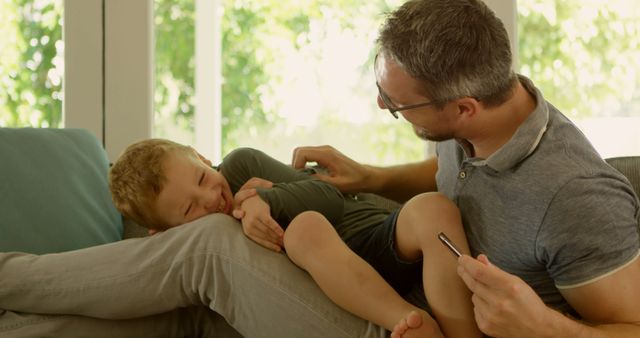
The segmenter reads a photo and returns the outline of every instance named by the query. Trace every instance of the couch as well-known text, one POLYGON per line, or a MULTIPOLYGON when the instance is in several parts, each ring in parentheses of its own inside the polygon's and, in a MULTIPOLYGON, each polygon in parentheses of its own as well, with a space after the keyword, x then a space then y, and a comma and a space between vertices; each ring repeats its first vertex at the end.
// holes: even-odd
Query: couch
MULTIPOLYGON (((147 230, 128 220, 124 220, 113 206, 108 189, 107 178, 109 164, 102 146, 89 131, 78 129, 42 129, 24 128, 18 129, 0 128, 0 215, 0 252, 17 251, 29 252, 38 254, 67 251, 147 235, 147 230)), ((605 160, 629 179, 636 192, 640 191, 640 156, 612 158, 605 160)), ((380 205, 391 207, 398 206, 393 202, 372 194, 360 194, 358 198, 371 200, 380 205)))

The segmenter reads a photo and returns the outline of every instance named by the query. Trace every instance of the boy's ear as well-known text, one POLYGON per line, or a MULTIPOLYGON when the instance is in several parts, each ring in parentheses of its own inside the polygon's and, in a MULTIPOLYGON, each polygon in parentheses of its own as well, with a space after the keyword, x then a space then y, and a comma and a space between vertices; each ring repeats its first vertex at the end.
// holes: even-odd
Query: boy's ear
POLYGON ((161 232, 161 230, 153 229, 148 229, 148 232, 149 236, 152 236, 159 232, 161 232))

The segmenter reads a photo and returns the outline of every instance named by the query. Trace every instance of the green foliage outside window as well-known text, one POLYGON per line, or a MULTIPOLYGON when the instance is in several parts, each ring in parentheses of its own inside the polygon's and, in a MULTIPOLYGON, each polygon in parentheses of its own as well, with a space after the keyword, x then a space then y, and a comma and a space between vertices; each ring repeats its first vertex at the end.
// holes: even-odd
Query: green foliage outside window
MULTIPOLYGON (((155 82, 154 105, 155 109, 154 128, 157 137, 164 137, 180 133, 185 135, 186 131, 193 130, 194 96, 195 92, 194 83, 194 71, 195 15, 194 0, 181 0, 171 1, 154 1, 155 49, 155 82)), ((188 139, 186 135, 182 139, 188 139)))
MULTIPOLYGON (((528 0, 518 2, 518 37, 519 71, 533 79, 548 99, 571 117, 610 116, 640 116, 640 6, 635 1, 569 0, 528 0)), ((317 25, 337 24, 341 29, 356 31, 373 20, 379 22, 391 6, 385 0, 223 0, 222 44, 223 74, 222 97, 223 154, 241 144, 246 137, 263 138, 266 145, 278 143, 285 129, 284 117, 280 113, 287 95, 278 89, 283 75, 278 71, 287 65, 283 55, 286 50, 307 53, 311 65, 321 61, 323 51, 314 49, 312 42, 322 38, 328 29, 317 25)), ((63 71, 62 0, 0 0, 0 126, 62 127, 62 75, 63 71)), ((156 43, 156 91, 154 96, 157 136, 181 133, 185 139, 192 137, 194 104, 194 0, 155 0, 156 43)), ((290 139, 310 133, 322 140, 337 138, 375 146, 375 156, 381 163, 421 158, 422 148, 405 124, 390 119, 380 111, 380 118, 361 125, 344 120, 353 112, 344 107, 330 104, 321 112, 317 129, 299 128, 291 132, 290 139), (340 129, 345 135, 323 135, 322 131, 340 129)), ((371 96, 370 103, 360 109, 376 110, 370 53, 361 58, 362 82, 355 85, 340 83, 331 84, 371 96)), ((317 93, 321 101, 331 103, 332 97, 325 93, 317 93)))
POLYGON ((636 1, 614 0, 610 1, 596 0, 529 0, 518 2, 518 45, 520 72, 532 78, 534 82, 542 91, 546 98, 566 114, 574 118, 586 118, 596 116, 640 116, 640 29, 640 4, 636 1))
POLYGON ((27 126, 42 127, 59 127, 62 123, 62 76, 63 72, 62 13, 62 0, 14 0, 10 1, 0 1, 0 126, 11 127, 27 126))
MULTIPOLYGON (((287 100, 287 93, 279 89, 283 74, 281 70, 287 67, 287 52, 306 53, 310 69, 317 67, 323 54, 313 52, 314 40, 322 40, 327 32, 311 27, 323 24, 329 15, 342 30, 356 30, 364 13, 369 26, 374 19, 380 22, 383 12, 389 11, 390 5, 381 0, 368 2, 331 0, 316 1, 259 1, 225 0, 222 5, 224 10, 222 26, 222 126, 223 154, 248 141, 261 142, 260 147, 268 151, 275 146, 274 142, 295 142, 310 134, 316 135, 318 140, 328 139, 327 130, 354 130, 362 126, 350 126, 335 116, 346 113, 336 107, 323 113, 318 128, 287 128, 287 120, 280 114, 282 102, 287 100), (287 135, 288 141, 283 139, 283 134, 287 135)), ((155 130, 158 136, 180 138, 184 142, 193 142, 194 86, 194 6, 193 1, 155 0, 156 41, 156 121, 155 130)), ((344 138, 355 137, 354 133, 342 136, 342 142, 353 144, 377 144, 378 158, 389 158, 387 162, 398 158, 399 149, 405 149, 406 159, 419 159, 423 148, 405 125, 393 124, 383 112, 378 112, 384 119, 376 123, 369 123, 353 141, 344 138), (371 142, 369 141, 390 138, 392 142, 371 142), (411 139, 410 143, 402 144, 403 139, 411 139)), ((361 60, 361 76, 367 79, 367 105, 358 109, 376 111, 372 68, 373 49, 373 44, 367 48, 367 57, 361 60)), ((301 112, 310 107, 303 104, 299 107, 301 112)), ((343 86, 337 78, 335 86, 343 86)), ((372 28, 373 33, 377 28, 377 22, 372 28)), ((330 137, 335 141, 335 133, 330 137)))

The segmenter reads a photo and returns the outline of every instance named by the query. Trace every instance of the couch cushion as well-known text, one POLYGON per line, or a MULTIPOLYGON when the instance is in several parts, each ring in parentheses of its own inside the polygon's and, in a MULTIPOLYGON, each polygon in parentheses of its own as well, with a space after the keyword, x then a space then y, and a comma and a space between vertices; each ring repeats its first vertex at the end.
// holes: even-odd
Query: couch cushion
MULTIPOLYGON (((615 157, 606 159, 607 162, 616 169, 628 178, 637 195, 640 196, 640 156, 630 156, 628 157, 615 157)), ((640 227, 640 213, 638 216, 639 224, 640 227)))
POLYGON ((627 177, 637 194, 640 195, 640 156, 630 156, 626 157, 615 157, 606 159, 607 162, 627 177))
POLYGON ((100 143, 89 131, 78 129, 68 129, 0 128, 0 252, 19 251, 41 254, 45 253, 66 251, 120 240, 122 236, 122 218, 112 204, 107 181, 108 161, 100 143))

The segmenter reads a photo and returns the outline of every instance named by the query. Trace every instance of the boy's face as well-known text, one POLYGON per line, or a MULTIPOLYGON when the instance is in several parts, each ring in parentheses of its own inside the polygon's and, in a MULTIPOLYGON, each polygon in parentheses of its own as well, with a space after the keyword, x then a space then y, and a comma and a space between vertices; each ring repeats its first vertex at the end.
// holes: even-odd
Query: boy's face
POLYGON ((176 151, 168 154, 163 163, 163 172, 166 179, 164 186, 157 199, 155 206, 155 211, 164 225, 168 227, 174 227, 194 220, 211 213, 220 213, 231 214, 233 207, 233 195, 225 178, 217 171, 206 164, 194 154, 190 155, 176 151))

